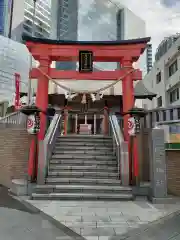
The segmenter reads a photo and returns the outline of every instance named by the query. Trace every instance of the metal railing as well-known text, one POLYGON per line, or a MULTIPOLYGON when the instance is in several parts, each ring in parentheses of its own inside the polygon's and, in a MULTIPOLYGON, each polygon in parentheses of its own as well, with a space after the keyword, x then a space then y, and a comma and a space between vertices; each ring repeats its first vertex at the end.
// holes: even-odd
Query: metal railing
POLYGON ((174 120, 166 121, 156 122, 155 128, 160 128, 164 130, 165 145, 167 150, 179 150, 179 143, 180 125, 180 119, 178 120, 174 120))
POLYGON ((118 138, 117 132, 114 125, 113 121, 112 116, 109 116, 109 122, 110 120, 109 128, 110 126, 109 132, 112 137, 113 141, 113 153, 116 155, 118 164, 118 176, 120 180, 120 142, 118 138))
POLYGON ((116 153, 118 164, 118 175, 121 180, 122 185, 124 186, 128 186, 129 184, 129 162, 128 147, 128 143, 124 141, 124 137, 122 133, 122 131, 119 125, 117 118, 118 117, 114 115, 110 115, 109 118, 109 123, 110 121, 109 128, 110 126, 109 132, 113 139, 113 148, 115 155, 116 153))
POLYGON ((47 176, 49 165, 49 161, 52 155, 52 154, 56 141, 57 138, 60 133, 61 124, 62 116, 61 114, 55 114, 55 115, 52 120, 47 132, 44 140, 39 142, 39 146, 38 163, 38 184, 45 184, 45 181, 47 176))
POLYGON ((26 115, 22 113, 19 111, 12 113, 0 119, 0 123, 9 124, 18 125, 22 125, 26 126, 26 123, 27 119, 26 115))

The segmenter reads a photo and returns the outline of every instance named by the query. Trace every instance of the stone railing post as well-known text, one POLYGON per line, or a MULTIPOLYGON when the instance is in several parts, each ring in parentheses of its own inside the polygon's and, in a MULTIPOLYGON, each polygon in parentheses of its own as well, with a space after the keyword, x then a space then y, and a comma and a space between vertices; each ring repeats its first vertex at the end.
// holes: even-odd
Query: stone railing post
POLYGON ((64 135, 66 136, 67 135, 68 123, 68 109, 66 106, 64 109, 64 135))
POLYGON ((157 202, 161 201, 167 197, 167 179, 166 164, 165 143, 165 137, 164 130, 159 128, 153 128, 151 133, 149 146, 150 152, 150 175, 151 185, 150 198, 153 202, 157 202))
POLYGON ((104 135, 108 135, 109 131, 109 115, 108 108, 106 107, 104 107, 104 111, 103 126, 103 133, 104 135))

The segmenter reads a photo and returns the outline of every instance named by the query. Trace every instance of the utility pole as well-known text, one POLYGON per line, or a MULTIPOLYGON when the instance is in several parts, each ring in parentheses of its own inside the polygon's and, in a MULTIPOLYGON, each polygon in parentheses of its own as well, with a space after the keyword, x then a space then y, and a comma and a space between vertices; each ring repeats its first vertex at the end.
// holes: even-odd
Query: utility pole
MULTIPOLYGON (((33 0, 33 16, 32 31, 32 37, 34 37, 35 31, 35 22, 36 8, 36 4, 37 0, 33 0)), ((32 91, 31 83, 31 79, 29 79, 28 84, 28 95, 27 93, 28 101, 28 105, 32 104, 31 103, 32 91)), ((30 71, 32 68, 32 62, 33 58, 32 57, 32 53, 30 56, 30 71)))
POLYGON ((13 19, 14 5, 14 0, 12 0, 11 5, 10 19, 9 29, 8 38, 12 39, 11 38, 12 32, 12 25, 13 19))

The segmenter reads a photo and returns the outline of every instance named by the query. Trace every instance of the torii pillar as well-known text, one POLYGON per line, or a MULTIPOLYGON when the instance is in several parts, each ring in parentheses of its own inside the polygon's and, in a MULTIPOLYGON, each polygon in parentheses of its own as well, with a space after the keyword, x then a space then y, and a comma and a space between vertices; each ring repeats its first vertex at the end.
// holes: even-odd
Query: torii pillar
MULTIPOLYGON (((123 112, 125 113, 129 111, 134 105, 134 87, 133 83, 132 74, 130 73, 122 79, 122 89, 123 107, 123 112)), ((124 118, 124 132, 125 140, 127 141, 129 140, 128 127, 128 121, 129 115, 125 115, 124 118)), ((121 67, 123 67, 131 69, 132 67, 132 60, 129 56, 128 58, 124 58, 121 63, 121 67)))
POLYGON ((40 74, 38 80, 37 91, 36 102, 36 106, 42 110, 42 113, 40 113, 40 131, 38 134, 38 140, 40 141, 44 140, 45 133, 46 129, 46 121, 47 117, 45 113, 48 107, 48 95, 49 83, 49 79, 50 78, 46 77, 49 76, 49 72, 51 64, 51 62, 48 56, 41 56, 39 60, 39 68, 45 74, 40 74), (47 74, 47 75, 48 76, 44 75, 47 74))
MULTIPOLYGON (((131 170, 130 172, 129 170, 129 178, 130 182, 132 181, 132 177, 138 177, 138 150, 137 139, 138 138, 134 137, 133 146, 133 148, 131 149, 130 137, 128 131, 129 129, 128 124, 128 120, 130 116, 131 115, 126 114, 123 116, 124 128, 124 135, 125 141, 129 142, 128 143, 128 147, 129 153, 132 151, 133 157, 133 167, 132 165, 130 157, 130 153, 129 156, 129 169, 133 169, 133 175, 131 170)), ((122 81, 123 108, 123 112, 126 113, 131 109, 134 107, 135 100, 134 93, 134 84, 132 77, 132 73, 131 73, 124 77, 124 78, 122 81)), ((124 57, 121 62, 121 67, 131 69, 133 61, 131 57, 124 57)))

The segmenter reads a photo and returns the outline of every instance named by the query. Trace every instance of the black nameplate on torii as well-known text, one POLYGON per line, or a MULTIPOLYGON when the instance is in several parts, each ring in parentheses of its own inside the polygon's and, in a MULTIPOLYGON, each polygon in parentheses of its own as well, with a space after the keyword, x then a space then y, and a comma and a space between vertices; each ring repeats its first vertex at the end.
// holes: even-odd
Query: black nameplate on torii
POLYGON ((84 73, 93 72, 93 53, 92 51, 82 50, 83 51, 79 51, 79 71, 80 73, 84 73))

